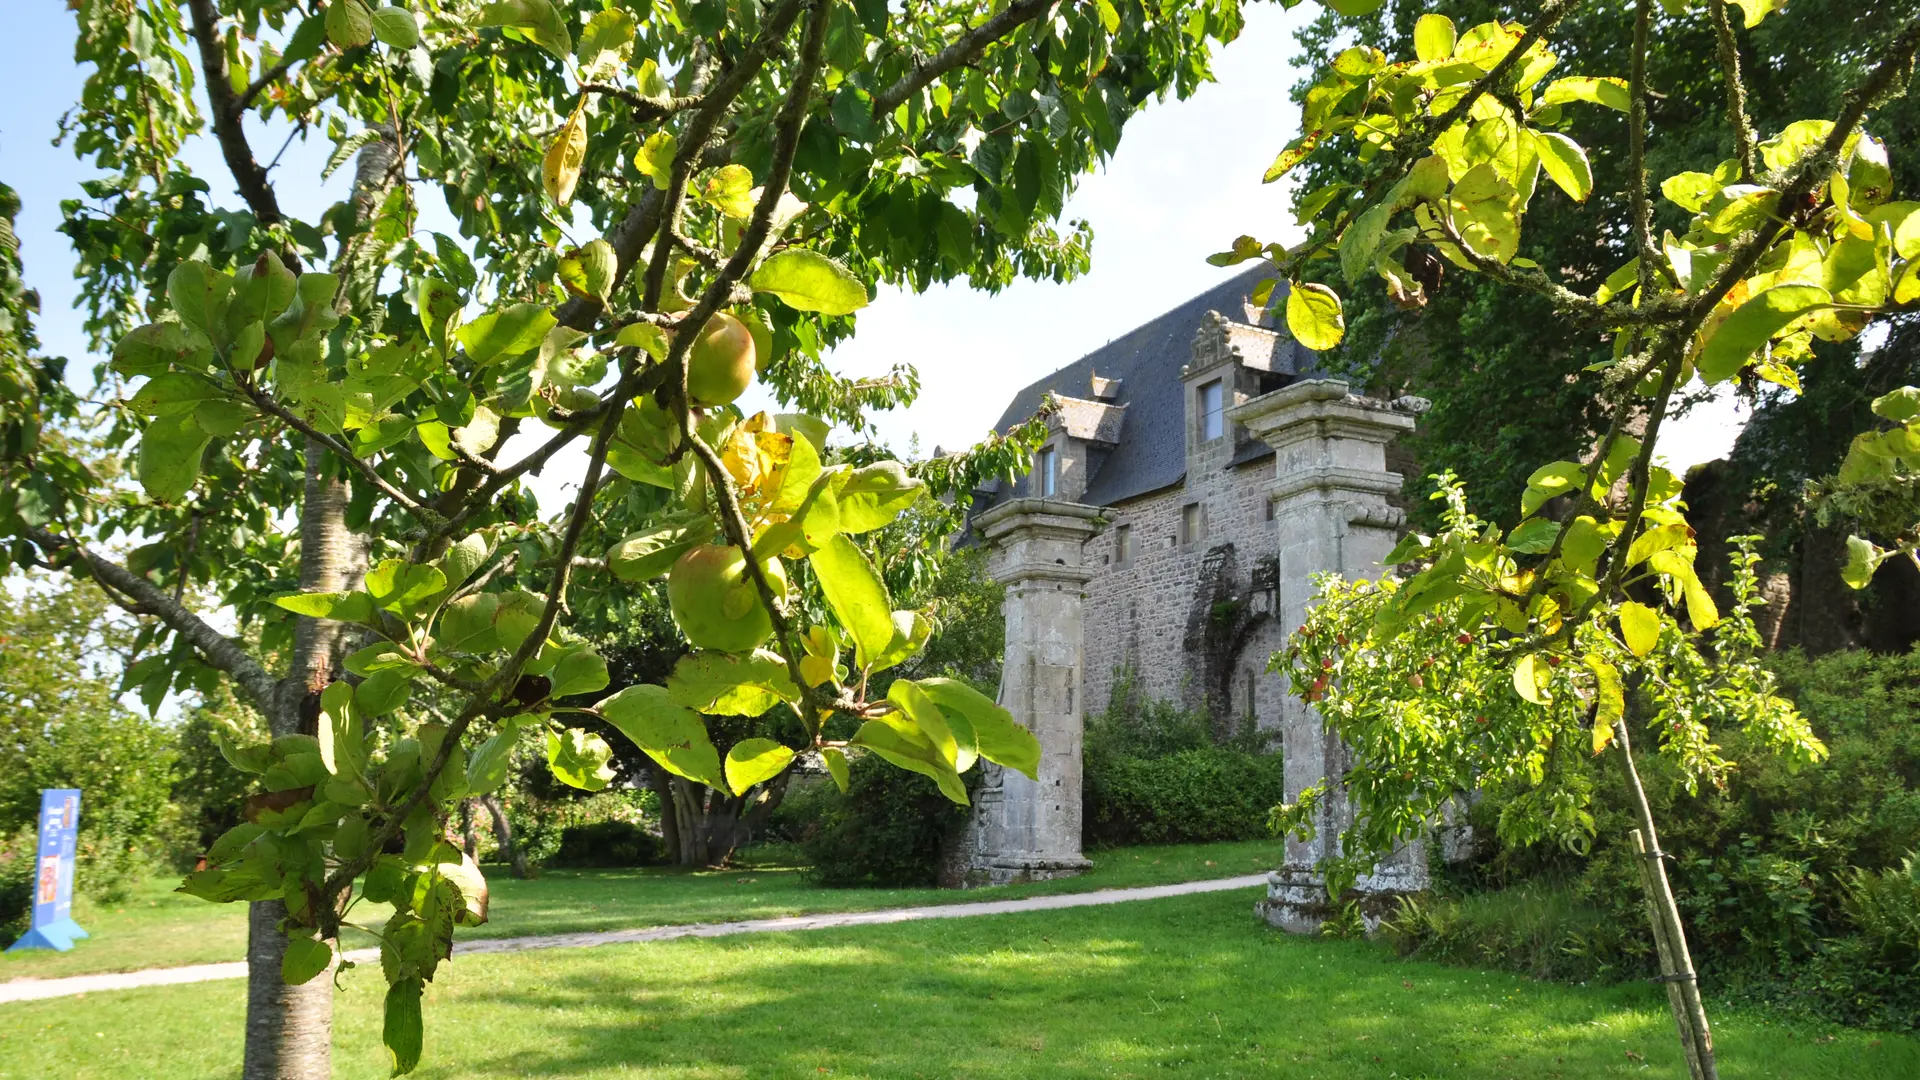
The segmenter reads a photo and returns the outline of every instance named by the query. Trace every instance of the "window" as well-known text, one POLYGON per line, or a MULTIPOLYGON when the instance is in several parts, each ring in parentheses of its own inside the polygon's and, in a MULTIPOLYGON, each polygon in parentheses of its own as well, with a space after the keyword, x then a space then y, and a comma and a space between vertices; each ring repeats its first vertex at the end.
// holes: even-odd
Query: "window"
POLYGON ((1202 442, 1220 438, 1224 434, 1223 387, 1221 380, 1213 380, 1201 386, 1198 391, 1198 405, 1200 416, 1200 434, 1202 442))
POLYGON ((1046 447, 1037 452, 1035 461, 1033 489, 1039 497, 1048 498, 1055 496, 1057 489, 1057 453, 1054 447, 1046 447))
POLYGON ((1181 542, 1183 546, 1197 546, 1206 540, 1206 517, 1204 504, 1193 503, 1183 506, 1181 524, 1181 542))
POLYGON ((1130 564, 1133 560, 1133 538, 1130 524, 1119 524, 1115 530, 1115 563, 1124 566, 1130 564))

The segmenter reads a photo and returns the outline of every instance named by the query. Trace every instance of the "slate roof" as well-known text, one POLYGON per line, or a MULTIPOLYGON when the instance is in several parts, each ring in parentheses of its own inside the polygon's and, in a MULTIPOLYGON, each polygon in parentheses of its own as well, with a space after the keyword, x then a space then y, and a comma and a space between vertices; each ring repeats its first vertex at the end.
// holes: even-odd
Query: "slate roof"
MULTIPOLYGON (((1254 285, 1272 274, 1266 263, 1257 263, 1072 363, 1019 390, 995 425, 1003 433, 1031 416, 1049 391, 1063 397, 1088 398, 1093 374, 1123 380, 1116 404, 1125 405, 1124 420, 1116 446, 1100 463, 1080 501, 1094 506, 1109 505, 1181 482, 1185 477, 1184 404, 1181 370, 1191 360, 1193 339, 1207 311, 1217 311, 1235 321, 1247 321, 1245 303, 1254 285)), ((1275 366, 1305 373, 1313 369, 1318 355, 1289 338, 1282 342, 1275 366)), ((997 483, 976 502, 976 511, 1013 496, 1020 484, 997 483)), ((1284 305, 1286 286, 1284 281, 1275 288, 1273 311, 1284 305)))

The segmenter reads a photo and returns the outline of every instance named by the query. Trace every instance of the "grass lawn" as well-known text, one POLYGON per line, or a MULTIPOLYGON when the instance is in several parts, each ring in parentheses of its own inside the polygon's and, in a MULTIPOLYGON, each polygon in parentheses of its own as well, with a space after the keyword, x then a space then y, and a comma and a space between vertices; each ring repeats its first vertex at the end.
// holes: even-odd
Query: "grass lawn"
MULTIPOLYGON (((1684 1075, 1661 992, 1645 985, 1599 989, 1532 983, 1518 977, 1395 959, 1367 943, 1286 937, 1255 922, 1249 911, 1257 889, 1104 907, 936 922, 475 957, 456 961, 428 991, 425 1078, 541 1077, 717 1079, 776 1077, 973 1078, 1187 1077, 1362 1078, 1570 1078, 1684 1075)), ((237 981, 0 1006, 0 1080, 236 1077, 244 987, 237 981)), ((1715 1020, 1725 1079, 1890 1080, 1920 1075, 1920 1040, 1827 1028, 1723 1012, 1715 1020)), ((375 970, 348 973, 336 1016, 335 1078, 373 1080, 387 1076, 379 1035, 380 978, 375 970)))
MULTIPOLYGON (((489 924, 459 932, 462 939, 571 932, 847 911, 1179 882, 1259 872, 1276 866, 1283 854, 1277 841, 1125 848, 1091 853, 1095 869, 1081 877, 1026 885, 966 891, 927 889, 825 889, 812 884, 798 866, 776 862, 757 865, 750 850, 742 870, 698 871, 658 868, 626 870, 552 871, 527 882, 510 879, 502 867, 488 867, 491 897, 489 924)), ((124 903, 108 907, 77 900, 75 918, 92 936, 67 954, 42 951, 0 954, 0 981, 24 977, 43 978, 244 959, 246 928, 244 904, 217 905, 173 893, 174 878, 158 878, 142 884, 124 903)), ((362 904, 349 918, 374 927, 384 922, 389 909, 362 904)), ((348 948, 374 944, 370 936, 348 934, 348 948)))

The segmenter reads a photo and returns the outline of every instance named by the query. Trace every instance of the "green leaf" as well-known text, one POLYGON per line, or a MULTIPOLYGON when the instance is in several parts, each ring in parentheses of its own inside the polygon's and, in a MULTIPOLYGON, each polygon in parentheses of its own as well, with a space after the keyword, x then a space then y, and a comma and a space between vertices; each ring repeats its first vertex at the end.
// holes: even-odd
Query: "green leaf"
POLYGON ((180 372, 168 372, 154 376, 141 386, 126 404, 132 411, 148 416, 170 415, 191 409, 205 401, 225 398, 225 391, 203 375, 180 372))
POLYGON ((868 302, 867 287, 849 270, 837 260, 805 248, 785 248, 767 259, 749 278, 749 284, 756 291, 770 293, 797 310, 833 315, 847 315, 864 307, 868 302))
POLYGON ((1628 83, 1619 78, 1569 77, 1557 80, 1547 88, 1538 101, 1535 108, 1544 108, 1574 102, 1584 102, 1597 104, 1625 113, 1631 110, 1631 98, 1628 83))
POLYGON ((494 628, 498 638, 495 647, 511 651, 518 649, 537 626, 545 607, 545 598, 524 589, 517 589, 499 595, 498 607, 494 614, 494 628))
POLYGON ((606 557, 609 570, 617 580, 631 582, 650 581, 666 573, 685 551, 713 533, 711 520, 703 519, 693 524, 684 523, 667 525, 628 536, 608 550, 606 557))
POLYGON ((1566 136, 1553 132, 1529 131, 1543 169, 1555 183, 1576 202, 1585 202, 1593 190, 1593 175, 1586 153, 1578 144, 1566 136))
POLYGON ((1687 608, 1689 619, 1696 631, 1704 631, 1716 624, 1719 618, 1717 607, 1695 571, 1693 560, 1696 548, 1670 548, 1653 553, 1648 560, 1648 565, 1652 570, 1668 576, 1680 585, 1687 608))
POLYGON ((559 732, 548 730, 546 739, 549 765, 553 775, 564 783, 581 790, 596 791, 604 789, 616 774, 610 763, 613 750, 603 739, 580 728, 569 728, 559 732))
POLYGON ((892 608, 883 583, 864 553, 847 536, 835 535, 825 540, 809 559, 821 588, 835 616, 852 637, 856 651, 856 665, 864 669, 887 649, 895 633, 892 617, 892 608))
POLYGON ((421 1008, 422 980, 418 977, 401 979, 390 985, 384 1000, 383 1041, 390 1053, 392 1065, 390 1076, 396 1077, 412 1072, 419 1062, 423 1048, 423 1026, 421 1008))
MULTIPOLYGON (((835 493, 839 514, 839 531, 851 534, 864 533, 891 523, 924 493, 924 482, 910 476, 900 462, 887 459, 854 470, 835 493)), ((809 484, 812 478, 802 480, 796 475, 796 483, 809 484)), ((784 485, 781 493, 783 497, 790 493, 784 485)), ((814 468, 817 476, 818 468, 816 455, 814 468)))
POLYGON ((1529 476, 1522 500, 1523 517, 1532 515, 1542 506, 1553 498, 1563 494, 1576 493, 1585 475, 1585 467, 1578 462, 1556 461, 1541 467, 1529 476))
POLYGON ((656 360, 664 360, 667 354, 668 344, 665 332, 658 327, 646 322, 635 322, 622 328, 615 341, 615 347, 640 347, 656 360))
POLYGON ((1830 303, 1832 297, 1825 289, 1808 285, 1785 285, 1771 288, 1751 297, 1726 317, 1701 350, 1697 363, 1701 379, 1710 385, 1732 378, 1768 340, 1797 319, 1830 303))
POLYGON ((1338 253, 1343 274, 1348 284, 1358 284, 1371 270, 1375 254, 1380 248, 1393 207, 1385 203, 1378 203, 1359 215, 1348 227, 1340 238, 1338 253))
POLYGON ((1447 16, 1436 14, 1424 14, 1416 22, 1414 40, 1417 58, 1421 61, 1430 62, 1444 60, 1452 56, 1457 39, 1455 24, 1447 16))
POLYGON ((612 9, 596 13, 585 26, 576 45, 576 51, 581 64, 581 81, 598 81, 618 73, 626 64, 631 53, 636 31, 636 22, 632 15, 622 10, 612 9))
POLYGON ((946 797, 960 805, 968 805, 967 792, 958 775, 932 746, 883 721, 870 720, 865 722, 850 741, 850 745, 863 746, 894 765, 932 778, 946 797))
POLYGON ((372 17, 367 7, 359 0, 329 0, 325 14, 325 23, 328 39, 337 47, 343 50, 366 45, 372 41, 372 17))
POLYGON ((949 678, 938 677, 917 680, 916 684, 950 719, 963 716, 973 733, 973 742, 979 756, 1022 773, 1035 780, 1041 757, 1041 747, 1033 733, 1018 723, 1009 711, 964 682, 949 678))
POLYGON ((1722 186, 1709 174, 1701 172, 1682 172, 1668 178, 1661 185, 1663 196, 1691 213, 1699 213, 1722 186))
POLYGON ((1385 0, 1326 0, 1327 5, 1342 16, 1353 18, 1370 14, 1384 6, 1385 0))
POLYGON ((112 362, 113 370, 127 376, 162 376, 170 370, 203 371, 213 362, 213 350, 209 338, 199 331, 179 323, 165 322, 140 326, 124 335, 115 346, 112 362))
POLYGON ((556 699, 603 690, 611 682, 606 662, 591 648, 581 645, 569 648, 556 662, 550 676, 551 684, 550 697, 556 699))
POLYGON ((277 594, 272 598, 275 605, 296 614, 347 622, 367 622, 373 617, 373 606, 370 599, 363 591, 328 593, 289 593, 277 594))
POLYGON ((910 721, 918 736, 932 747, 948 767, 958 769, 960 744, 942 712, 931 698, 912 681, 901 679, 894 682, 889 689, 887 699, 910 721))
POLYGON ((760 716, 780 701, 798 702, 800 695, 787 671, 784 661, 775 653, 762 649, 743 657, 707 650, 696 652, 681 658, 666 683, 666 693, 678 704, 712 715, 760 716))
POLYGON ((873 659, 872 670, 877 672, 896 666, 919 653, 931 635, 932 622, 917 611, 903 610, 892 612, 895 633, 886 650, 873 659))
POLYGON ((499 311, 489 312, 460 327, 455 335, 473 362, 481 365, 536 349, 557 322, 549 309, 542 305, 530 303, 519 303, 499 311))
POLYGON ((1543 685, 1548 677, 1546 673, 1540 670, 1536 654, 1529 653, 1521 657, 1514 668, 1511 681, 1516 692, 1524 699, 1534 704, 1545 705, 1551 700, 1549 695, 1544 692, 1543 685))
POLYGON ((513 752, 519 740, 520 726, 510 721, 476 749, 469 759, 466 772, 467 795, 476 797, 485 795, 497 789, 507 777, 513 752))
POLYGON ((497 26, 512 27, 523 32, 529 40, 563 61, 568 59, 572 52, 572 41, 566 20, 550 0, 496 0, 483 10, 477 25, 484 27, 497 26))
POLYGON ((717 789, 725 788, 720 759, 698 714, 668 698, 668 691, 660 686, 642 684, 627 688, 601 701, 596 708, 603 717, 669 772, 717 789))
POLYGON ((363 680, 354 692, 355 707, 368 716, 381 716, 393 712, 403 705, 409 697, 412 687, 411 673, 403 669, 391 668, 375 672, 363 680))
POLYGON ((420 609, 447 589, 447 580, 440 568, 430 565, 412 564, 400 559, 386 559, 364 576, 364 587, 374 606, 404 615, 420 609))
POLYGON ((785 770, 794 757, 794 752, 789 748, 773 740, 764 738, 751 738, 740 741, 729 750, 725 762, 725 773, 728 786, 735 796, 743 796, 754 785, 771 779, 785 770))
POLYGON ((655 188, 664 190, 670 186, 671 181, 672 163, 677 153, 677 142, 672 134, 663 130, 648 136, 636 153, 635 166, 638 171, 650 178, 655 188))
POLYGON ((177 501, 191 489, 198 478, 202 456, 212 438, 195 421, 190 411, 155 418, 143 430, 136 462, 137 477, 148 497, 157 502, 168 503, 177 501))
POLYGON ((831 776, 841 793, 845 794, 849 790, 850 778, 848 766, 844 752, 836 748, 826 748, 821 751, 821 756, 831 776))
POLYGON ((288 939, 282 962, 282 979, 288 985, 298 985, 306 983, 326 969, 332 961, 333 951, 325 941, 303 936, 293 936, 288 939))
POLYGON ((371 34, 383 43, 396 50, 407 51, 419 44, 420 38, 418 25, 412 13, 403 7, 385 6, 373 11, 371 17, 371 34))
POLYGON ((1287 301, 1286 314, 1289 331, 1301 344, 1314 351, 1326 351, 1338 346, 1344 335, 1344 321, 1341 303, 1337 294, 1324 285, 1309 283, 1292 284, 1287 301))
POLYGON ((1865 588, 1871 581, 1878 567, 1891 554, 1870 541, 1857 535, 1850 535, 1847 540, 1847 560, 1842 570, 1842 579, 1849 587, 1857 590, 1865 588))
POLYGON ((1542 554, 1549 550, 1560 529, 1560 523, 1544 519, 1529 517, 1509 532, 1506 542, 1507 546, 1512 551, 1523 554, 1542 554))

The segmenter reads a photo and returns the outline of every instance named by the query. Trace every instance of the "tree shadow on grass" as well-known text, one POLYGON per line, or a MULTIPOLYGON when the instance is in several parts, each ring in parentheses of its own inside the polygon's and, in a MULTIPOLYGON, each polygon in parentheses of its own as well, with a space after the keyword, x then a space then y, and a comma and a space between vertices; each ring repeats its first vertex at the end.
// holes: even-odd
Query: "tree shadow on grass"
MULTIPOLYGON (((1658 991, 1642 986, 1597 990, 1534 984, 1512 976, 1398 961, 1365 944, 1286 938, 1253 922, 1246 896, 1226 894, 1101 908, 779 935, 759 935, 464 960, 432 993, 425 1077, 1092 1077, 1096 1076, 1567 1077, 1678 1075, 1682 1067, 1658 991)), ((1870 1079, 1914 1076, 1920 1065, 1913 1040, 1850 1034, 1825 1045, 1745 1021, 1722 1027, 1723 1076, 1870 1079)), ((377 1039, 377 1023, 353 1027, 377 1039)), ((354 1068, 373 1059, 354 1049, 354 1068)))

